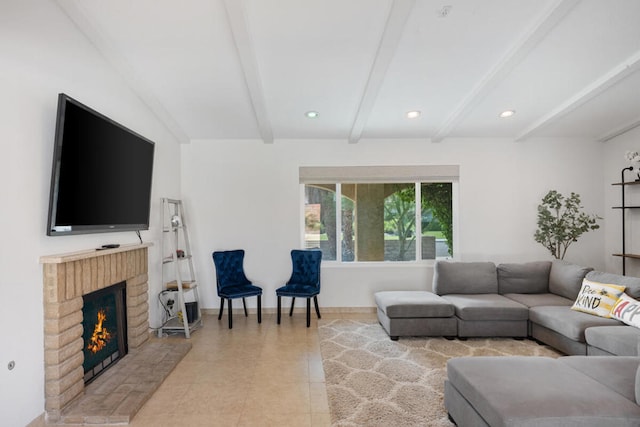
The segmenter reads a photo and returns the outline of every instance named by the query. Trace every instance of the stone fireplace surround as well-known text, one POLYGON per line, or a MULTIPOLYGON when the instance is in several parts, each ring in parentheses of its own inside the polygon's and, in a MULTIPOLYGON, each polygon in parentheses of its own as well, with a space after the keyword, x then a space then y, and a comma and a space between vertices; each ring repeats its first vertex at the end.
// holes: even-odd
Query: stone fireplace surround
MULTIPOLYGON (((125 415, 117 408, 106 412, 89 408, 85 415, 75 409, 64 411, 72 406, 88 407, 86 402, 80 402, 85 393, 83 362, 83 336, 82 318, 83 296, 122 281, 126 282, 126 311, 129 354, 108 371, 124 370, 135 371, 148 371, 154 378, 143 381, 156 388, 173 368, 166 370, 167 366, 175 367, 190 348, 191 344, 171 345, 166 342, 152 342, 143 347, 150 339, 148 315, 148 244, 122 246, 114 249, 92 250, 40 257, 43 267, 44 299, 45 418, 47 423, 65 424, 65 412, 74 412, 70 421, 81 423, 88 421, 127 423, 139 408, 155 389, 143 391, 109 378, 109 371, 88 386, 98 389, 98 394, 104 393, 104 383, 112 383, 114 390, 111 394, 121 398, 120 406, 132 406, 130 393, 135 392, 135 408, 124 408, 125 415), (151 365, 135 359, 146 358, 146 354, 153 355, 155 363, 163 364, 162 376, 158 379, 156 370, 150 369, 151 365), (97 412, 105 412, 96 418, 97 412), (130 394, 122 395, 124 389, 130 394)), ((94 399, 102 411, 104 404, 94 399)))

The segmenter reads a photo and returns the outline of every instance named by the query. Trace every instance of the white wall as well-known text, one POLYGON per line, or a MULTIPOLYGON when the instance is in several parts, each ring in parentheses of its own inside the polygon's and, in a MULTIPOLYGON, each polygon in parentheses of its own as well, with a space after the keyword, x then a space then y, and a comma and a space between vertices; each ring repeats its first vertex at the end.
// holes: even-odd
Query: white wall
MULTIPOLYGON (((640 151, 640 126, 604 144, 605 149, 604 164, 605 178, 604 176, 605 208, 607 229, 604 252, 607 270, 618 274, 622 274, 622 258, 610 256, 614 253, 622 253, 622 218, 621 211, 617 209, 611 209, 611 206, 621 206, 621 187, 610 184, 621 182, 621 171, 630 165, 625 156, 626 151, 640 151)), ((626 221, 626 252, 640 254, 640 210, 634 209, 625 211, 626 221)), ((626 205, 640 206, 640 186, 626 187, 626 205)), ((640 260, 632 259, 626 259, 626 275, 640 277, 640 260)), ((638 177, 635 173, 625 172, 625 181, 632 181, 638 177)))
MULTIPOLYGON (((58 92, 64 92, 156 142, 152 218, 151 230, 142 234, 145 241, 159 242, 159 200, 161 196, 179 197, 179 146, 175 140, 132 92, 53 2, 30 0, 3 0, 0 4, 0 94, 0 143, 2 155, 0 171, 0 222, 3 226, 0 262, 0 293, 3 297, 0 312, 0 408, 3 426, 24 426, 44 411, 44 395, 42 269, 39 256, 93 248, 108 242, 124 244, 138 242, 135 233, 111 233, 80 236, 49 237, 45 235, 58 92), (15 361, 15 369, 8 370, 9 361, 15 361)), ((152 295, 160 288, 157 244, 150 249, 152 295)), ((157 319, 156 305, 152 304, 151 319, 157 319)))
MULTIPOLYGON (((191 226, 196 266, 202 284, 201 297, 205 308, 217 308, 219 304, 215 289, 215 278, 211 256, 213 250, 242 248, 246 250, 245 267, 248 277, 264 287, 263 305, 270 308, 276 305, 275 289, 288 279, 290 272, 289 250, 300 246, 300 191, 298 180, 298 166, 358 165, 460 164, 459 245, 456 249, 457 258, 464 261, 485 260, 511 262, 551 259, 551 255, 532 238, 536 227, 537 205, 548 190, 555 189, 565 194, 576 192, 580 194, 586 211, 604 216, 602 158, 603 144, 581 140, 557 139, 535 140, 517 143, 504 140, 461 139, 434 143, 419 141, 363 141, 357 144, 349 144, 343 141, 278 141, 273 145, 256 141, 194 141, 182 147, 182 192, 191 226)), ((431 284, 432 268, 428 266, 352 265, 334 266, 324 262, 320 303, 323 307, 374 307, 373 293, 378 290, 407 289, 426 289, 431 284)), ((569 250, 566 260, 600 269, 604 267, 603 255, 604 231, 598 230, 585 235, 569 250)))

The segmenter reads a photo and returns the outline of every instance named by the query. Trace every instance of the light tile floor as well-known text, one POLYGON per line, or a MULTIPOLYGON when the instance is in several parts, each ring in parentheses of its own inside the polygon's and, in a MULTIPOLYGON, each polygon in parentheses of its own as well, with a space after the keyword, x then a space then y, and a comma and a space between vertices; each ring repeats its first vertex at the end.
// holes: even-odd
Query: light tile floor
MULTIPOLYGON (((130 427, 180 426, 189 427, 207 426, 297 426, 330 426, 330 419, 315 314, 313 312, 311 326, 306 328, 305 313, 295 313, 291 318, 283 312, 281 325, 276 324, 275 314, 263 314, 262 324, 257 324, 255 313, 247 317, 234 313, 234 327, 229 331, 226 315, 219 321, 215 315, 204 315, 204 327, 194 332, 190 338, 193 348, 132 420, 130 427)), ((355 314, 337 314, 325 313, 322 319, 348 318, 375 319, 375 313, 355 314)), ((185 340, 183 334, 164 338, 185 340)))

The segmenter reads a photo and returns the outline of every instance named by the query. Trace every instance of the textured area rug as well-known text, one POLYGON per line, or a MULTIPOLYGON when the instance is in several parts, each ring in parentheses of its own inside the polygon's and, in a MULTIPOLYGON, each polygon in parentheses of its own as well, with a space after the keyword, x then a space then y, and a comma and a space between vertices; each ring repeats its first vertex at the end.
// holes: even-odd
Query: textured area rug
POLYGON ((440 338, 402 338, 398 341, 391 341, 380 325, 374 320, 368 321, 339 319, 320 323, 319 334, 332 426, 336 427, 351 426, 451 426, 443 402, 447 360, 453 357, 468 356, 501 356, 518 355, 560 357, 559 353, 549 347, 540 345, 530 340, 471 338, 465 341, 440 338))

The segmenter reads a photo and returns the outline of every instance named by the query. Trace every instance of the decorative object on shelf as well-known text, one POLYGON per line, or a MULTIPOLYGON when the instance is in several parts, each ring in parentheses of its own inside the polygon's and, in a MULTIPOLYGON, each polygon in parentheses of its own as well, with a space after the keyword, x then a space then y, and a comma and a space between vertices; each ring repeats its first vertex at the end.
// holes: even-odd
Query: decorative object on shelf
POLYGON ((172 227, 176 228, 181 226, 182 225, 182 221, 179 215, 173 215, 170 220, 170 223, 172 227))
POLYGON ((627 151, 625 155, 626 160, 628 160, 631 164, 632 169, 636 174, 637 178, 634 180, 639 181, 640 181, 640 152, 636 151, 627 151))
POLYGON ((535 241, 547 248, 556 259, 563 259, 569 246, 579 238, 583 233, 600 228, 596 221, 603 218, 596 215, 585 214, 582 210, 580 196, 572 192, 570 196, 566 198, 555 190, 550 190, 543 198, 541 203, 538 207, 537 229, 534 235, 535 241))

